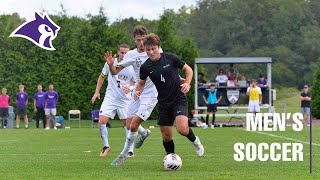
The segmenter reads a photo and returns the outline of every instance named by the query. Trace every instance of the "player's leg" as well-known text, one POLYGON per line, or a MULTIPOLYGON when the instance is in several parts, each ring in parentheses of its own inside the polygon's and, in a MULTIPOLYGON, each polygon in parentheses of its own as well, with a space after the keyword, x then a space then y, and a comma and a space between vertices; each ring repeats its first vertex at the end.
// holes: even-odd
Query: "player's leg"
MULTIPOLYGON (((163 144, 166 154, 175 153, 175 148, 173 138, 172 126, 161 126, 160 124, 161 135, 162 133, 163 144)), ((173 123, 173 120, 172 121, 173 123)))
POLYGON ((310 124, 310 108, 309 107, 305 107, 306 111, 306 116, 305 123, 308 127, 310 124))
POLYGON ((40 118, 41 116, 43 123, 43 128, 46 128, 46 120, 45 109, 43 108, 40 109, 41 114, 40 118))
POLYGON ((213 129, 215 125, 215 117, 216 119, 215 115, 217 111, 217 105, 215 104, 213 105, 212 114, 212 124, 211 122, 213 129))
POLYGON ((27 112, 27 108, 25 107, 23 108, 24 120, 25 127, 27 130, 28 126, 28 121, 27 112))
POLYGON ((204 150, 203 146, 200 141, 200 139, 196 136, 195 135, 190 127, 189 128, 188 121, 188 106, 187 99, 180 99, 173 108, 173 110, 172 112, 176 122, 176 128, 179 133, 184 136, 188 138, 190 142, 192 142, 194 146, 196 153, 199 156, 203 156, 204 152, 204 150))
POLYGON ((16 120, 16 128, 18 129, 20 124, 20 120, 21 108, 17 107, 17 111, 16 120))
POLYGON ((194 146, 196 153, 199 156, 203 156, 204 152, 204 150, 203 146, 200 141, 200 139, 196 136, 195 135, 192 130, 188 125, 188 120, 187 116, 183 115, 180 115, 176 116, 176 128, 179 133, 180 134, 188 138, 190 142, 192 142, 194 146))
MULTIPOLYGON (((141 99, 141 104, 138 110, 137 114, 142 120, 146 121, 150 116, 152 112, 158 101, 157 102, 157 98, 144 98, 146 99, 141 99)), ((136 148, 140 148, 143 144, 146 138, 150 135, 151 131, 149 130, 145 130, 143 134, 142 132, 138 138, 137 138, 135 142, 135 146, 136 148)))
POLYGON ((46 121, 46 130, 49 130, 50 128, 50 109, 45 108, 47 109, 45 109, 46 121))
MULTIPOLYGON (((128 106, 124 106, 126 107, 118 107, 117 109, 117 113, 120 119, 121 119, 124 126, 124 128, 126 132, 126 136, 124 137, 127 137, 128 136, 130 131, 129 132, 129 128, 127 128, 127 122, 126 124, 127 116, 128 106)), ((134 154, 133 145, 132 145, 129 150, 128 155, 127 153, 127 157, 134 157, 134 154)), ((130 118, 130 123, 132 119, 133 118, 130 118)), ((124 148, 126 146, 125 144, 124 148)), ((130 125, 129 126, 130 128, 130 125)))
POLYGON ((100 154, 100 157, 103 157, 107 155, 110 150, 110 147, 108 139, 108 128, 106 126, 107 122, 108 124, 109 118, 107 116, 103 115, 99 115, 99 120, 98 124, 99 122, 100 135, 103 142, 103 146, 102 151, 100 154))
POLYGON ((210 104, 207 104, 207 108, 206 117, 206 124, 209 125, 209 121, 210 109, 210 104))
POLYGON ((39 122, 41 113, 39 108, 36 108, 36 113, 35 111, 36 115, 36 128, 39 128, 39 122))
POLYGON ((138 132, 138 128, 143 121, 138 115, 135 115, 132 120, 131 124, 130 125, 130 129, 129 134, 126 139, 125 146, 120 154, 111 164, 112 165, 117 165, 115 166, 121 165, 123 164, 126 158, 131 146, 133 146, 133 144, 136 138, 137 138, 138 132))
POLYGON ((56 113, 56 108, 52 108, 54 109, 50 109, 51 114, 53 117, 53 126, 55 130, 57 129, 56 125, 57 121, 56 119, 56 115, 57 111, 56 113))

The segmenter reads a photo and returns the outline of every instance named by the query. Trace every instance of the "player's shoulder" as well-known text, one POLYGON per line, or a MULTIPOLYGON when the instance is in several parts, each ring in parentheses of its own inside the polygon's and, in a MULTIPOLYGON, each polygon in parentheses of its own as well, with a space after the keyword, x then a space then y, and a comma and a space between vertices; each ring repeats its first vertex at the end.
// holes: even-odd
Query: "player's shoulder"
POLYGON ((178 58, 178 57, 175 53, 169 52, 163 52, 162 54, 167 58, 178 58))
POLYGON ((129 51, 125 54, 125 57, 132 57, 136 56, 140 54, 137 49, 136 47, 135 49, 133 49, 129 51))

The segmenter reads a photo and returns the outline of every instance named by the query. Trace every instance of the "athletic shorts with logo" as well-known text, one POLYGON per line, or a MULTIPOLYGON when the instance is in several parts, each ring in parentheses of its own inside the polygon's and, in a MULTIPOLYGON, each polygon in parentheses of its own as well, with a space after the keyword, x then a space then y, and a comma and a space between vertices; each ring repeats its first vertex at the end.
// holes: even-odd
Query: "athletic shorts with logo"
POLYGON ((188 117, 188 102, 186 98, 182 98, 175 101, 171 101, 173 102, 169 104, 168 103, 160 104, 159 102, 158 109, 158 120, 157 124, 161 126, 173 126, 176 116, 183 115, 188 117))

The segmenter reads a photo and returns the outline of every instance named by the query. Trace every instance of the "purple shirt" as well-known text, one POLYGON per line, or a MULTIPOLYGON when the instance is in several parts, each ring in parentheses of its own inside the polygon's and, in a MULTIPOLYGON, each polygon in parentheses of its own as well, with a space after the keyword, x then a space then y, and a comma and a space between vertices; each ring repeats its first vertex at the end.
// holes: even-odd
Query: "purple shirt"
POLYGON ((22 92, 21 94, 20 92, 16 94, 16 99, 18 103, 17 102, 17 106, 18 108, 22 108, 26 107, 26 103, 28 99, 28 96, 26 92, 22 92))
POLYGON ((36 107, 40 108, 44 108, 45 102, 44 100, 46 92, 37 92, 34 94, 34 98, 36 101, 36 107))
POLYGON ((257 81, 258 86, 259 84, 262 85, 266 85, 268 83, 266 79, 265 78, 262 82, 259 78, 257 81))
POLYGON ((50 92, 48 91, 45 95, 46 104, 46 108, 48 109, 52 109, 56 108, 56 101, 57 101, 59 97, 57 92, 56 91, 50 92))

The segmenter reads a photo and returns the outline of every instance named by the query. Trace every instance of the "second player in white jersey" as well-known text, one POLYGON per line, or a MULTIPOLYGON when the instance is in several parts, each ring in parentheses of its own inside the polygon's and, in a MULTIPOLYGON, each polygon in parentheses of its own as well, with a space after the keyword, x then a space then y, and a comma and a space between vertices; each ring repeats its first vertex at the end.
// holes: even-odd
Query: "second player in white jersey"
MULTIPOLYGON (((106 62, 101 73, 108 77, 108 84, 103 104, 115 106, 122 107, 128 106, 131 98, 131 93, 125 93, 123 89, 123 88, 127 87, 129 88, 130 86, 133 87, 135 80, 134 70, 132 66, 129 66, 125 68, 120 72, 116 75, 112 75, 110 71, 109 70, 109 66, 106 62)), ((119 61, 115 60, 115 65, 117 65, 119 61)), ((124 118, 119 118, 121 119, 125 119, 126 117, 124 118)))

